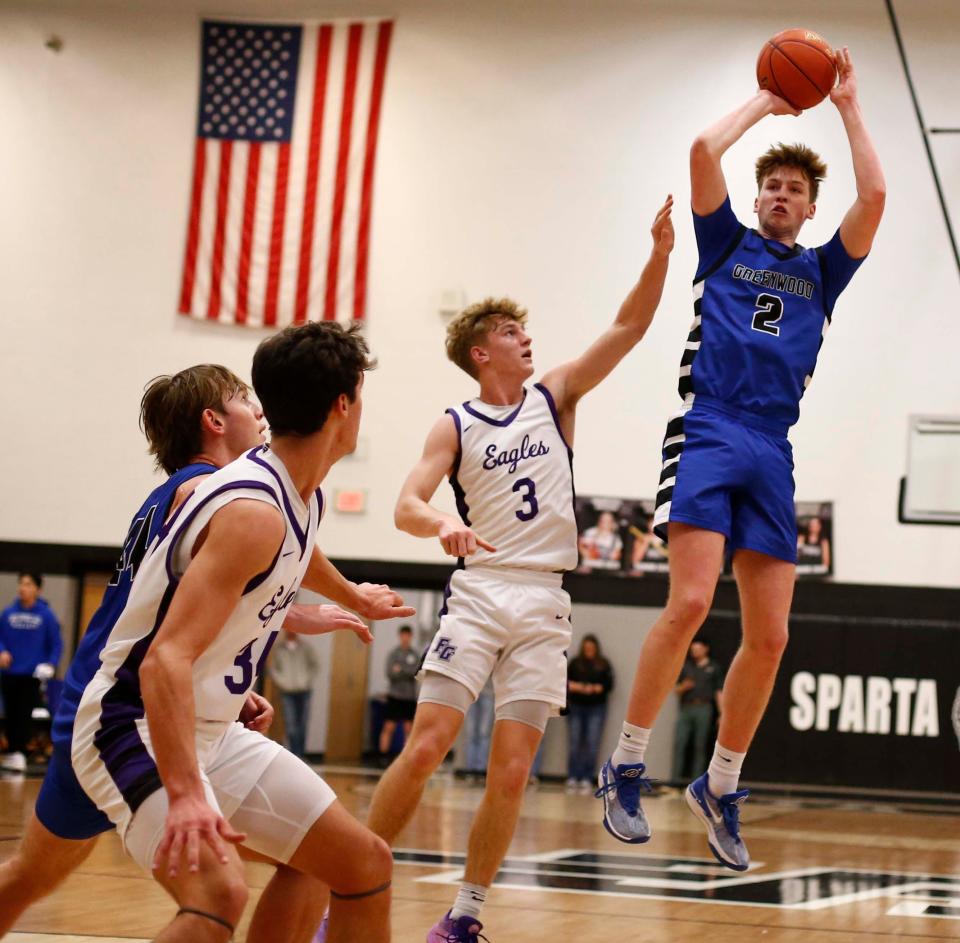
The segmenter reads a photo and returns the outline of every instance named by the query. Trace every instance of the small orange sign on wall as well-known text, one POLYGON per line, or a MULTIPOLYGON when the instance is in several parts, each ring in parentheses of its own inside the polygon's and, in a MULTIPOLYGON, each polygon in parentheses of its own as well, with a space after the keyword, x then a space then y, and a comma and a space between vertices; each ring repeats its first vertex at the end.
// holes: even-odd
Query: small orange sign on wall
POLYGON ((366 491, 357 489, 352 490, 340 489, 335 492, 334 499, 334 510, 340 513, 364 513, 366 509, 366 491))

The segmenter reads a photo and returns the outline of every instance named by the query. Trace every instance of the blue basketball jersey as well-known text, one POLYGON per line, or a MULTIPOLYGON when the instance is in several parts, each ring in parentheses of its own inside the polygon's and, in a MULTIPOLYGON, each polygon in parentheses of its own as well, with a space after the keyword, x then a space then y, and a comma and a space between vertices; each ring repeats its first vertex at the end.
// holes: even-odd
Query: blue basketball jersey
POLYGON ((75 717, 83 692, 100 667, 100 654, 117 620, 126 606, 132 583, 148 548, 156 538, 166 519, 177 490, 183 483, 193 478, 214 473, 218 468, 205 462, 189 465, 177 471, 151 493, 134 516, 113 575, 105 591, 101 604, 95 613, 75 653, 65 678, 62 695, 52 726, 53 743, 69 743, 72 738, 75 717))
POLYGON ((694 282, 695 316, 682 359, 679 391, 687 409, 699 399, 744 415, 784 435, 799 417, 799 401, 811 380, 821 344, 838 298, 864 259, 850 258, 837 232, 827 244, 813 249, 786 246, 745 227, 734 215, 728 197, 717 210, 706 216, 693 215, 700 260, 694 282))

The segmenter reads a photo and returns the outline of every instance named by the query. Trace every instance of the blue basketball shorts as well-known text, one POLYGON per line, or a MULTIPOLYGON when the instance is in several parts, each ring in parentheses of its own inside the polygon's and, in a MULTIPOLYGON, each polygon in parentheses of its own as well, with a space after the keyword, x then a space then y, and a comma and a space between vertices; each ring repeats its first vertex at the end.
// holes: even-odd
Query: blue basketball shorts
POLYGON ((696 403, 690 411, 669 421, 663 444, 663 462, 654 518, 655 532, 666 541, 668 522, 679 522, 725 535, 728 556, 741 549, 754 551, 793 563, 797 560, 797 531, 795 510, 792 448, 786 436, 763 427, 740 414, 734 414, 696 403))
POLYGON ((115 827, 107 817, 89 798, 75 777, 72 765, 70 743, 56 743, 35 804, 35 812, 42 825, 55 836, 65 839, 82 840, 92 838, 115 827))

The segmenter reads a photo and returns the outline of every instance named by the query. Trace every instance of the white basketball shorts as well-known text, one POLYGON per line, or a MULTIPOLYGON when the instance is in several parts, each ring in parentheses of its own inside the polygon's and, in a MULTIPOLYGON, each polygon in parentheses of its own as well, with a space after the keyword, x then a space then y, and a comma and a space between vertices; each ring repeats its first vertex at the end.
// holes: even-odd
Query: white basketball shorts
MULTIPOLYGON (((336 798, 332 788, 308 766, 276 742, 235 722, 224 727, 209 725, 199 723, 196 740, 201 779, 208 803, 228 820, 235 829, 248 835, 244 845, 283 864, 289 860, 311 827, 336 798)), ((162 837, 168 806, 167 790, 158 787, 132 811, 116 775, 99 758, 93 744, 74 750, 74 768, 86 793, 115 824, 128 854, 148 872, 162 837)), ((152 758, 153 751, 145 719, 137 723, 141 741, 152 758)))
POLYGON ((493 677, 496 707, 519 699, 547 702, 559 710, 566 706, 567 676, 566 652, 571 638, 570 597, 562 587, 562 574, 513 568, 475 566, 456 571, 450 580, 438 630, 425 657, 421 670, 438 672, 464 684, 476 699, 489 677, 493 677))

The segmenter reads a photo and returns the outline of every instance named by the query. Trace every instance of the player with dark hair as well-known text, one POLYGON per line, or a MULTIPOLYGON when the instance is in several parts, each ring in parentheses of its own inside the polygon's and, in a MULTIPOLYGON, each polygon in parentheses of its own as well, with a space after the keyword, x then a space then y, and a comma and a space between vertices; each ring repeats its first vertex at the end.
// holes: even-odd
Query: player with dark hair
MULTIPOLYGON (((252 364, 255 389, 274 431, 270 446, 257 447, 207 478, 162 528, 142 562, 126 606, 101 653, 101 667, 86 688, 77 712, 72 765, 85 791, 118 827, 126 851, 170 893, 180 908, 157 940, 222 943, 230 938, 246 904, 247 891, 235 843, 331 886, 330 942, 388 942, 391 857, 387 846, 347 813, 325 782, 286 749, 233 722, 282 625, 307 633, 357 625, 356 617, 291 619, 288 613, 301 583, 376 620, 414 614, 388 587, 349 584, 323 556, 314 544, 324 502, 319 487, 332 464, 355 448, 362 406, 363 374, 371 366, 362 336, 334 325, 313 323, 283 331, 259 345, 252 364)), ((253 919, 260 939, 277 939, 277 931, 264 923, 259 904, 253 919)), ((278 893, 270 903, 276 909, 285 903, 278 893)))
MULTIPOLYGON (((225 367, 205 363, 150 381, 140 404, 140 423, 158 466, 170 476, 150 493, 134 516, 113 575, 67 671, 59 706, 52 723, 53 753, 22 841, 11 858, 0 865, 0 937, 4 936, 22 912, 34 902, 49 894, 90 855, 98 835, 115 827, 82 790, 73 773, 71 754, 75 714, 84 690, 99 668, 101 649, 127 603, 133 580, 149 547, 170 515, 184 502, 203 479, 263 441, 264 422, 258 405, 251 399, 248 385, 225 367)), ((251 926, 250 939, 267 940, 271 932, 292 941, 309 939, 324 907, 325 891, 320 883, 280 864, 261 896, 260 926, 251 926), (285 904, 295 892, 302 906, 293 909, 285 904), (281 906, 270 904, 279 897, 281 906)), ((273 707, 258 694, 250 692, 238 719, 249 729, 264 733, 273 718, 273 707)), ((353 627, 361 634, 367 630, 361 623, 353 627)), ((335 607, 325 607, 328 618, 335 607)))
POLYGON ((691 150, 692 207, 700 261, 694 282, 694 320, 681 363, 679 388, 684 408, 667 426, 655 521, 657 533, 669 539, 670 590, 666 608, 643 644, 619 745, 601 772, 599 796, 604 797, 604 824, 615 837, 626 842, 645 842, 651 834, 640 804, 640 791, 650 786, 645 774, 644 753, 656 715, 675 683, 689 645, 709 611, 725 552, 731 554, 740 596, 743 640, 727 676, 719 735, 710 768, 686 790, 687 803, 706 828, 710 848, 723 865, 742 872, 750 860, 739 830, 739 808, 749 791, 738 790, 740 767, 766 706, 787 639, 787 622, 793 592, 797 551, 792 450, 786 434, 798 417, 800 399, 809 383, 835 303, 869 251, 884 209, 884 175, 859 108, 855 72, 847 49, 836 52, 840 82, 829 94, 844 124, 851 151, 858 196, 828 243, 810 250, 796 244, 803 223, 815 216, 818 183, 826 171, 820 159, 805 146, 775 147, 757 161, 756 230, 745 227, 732 212, 721 164, 722 155, 750 128, 767 115, 800 114, 786 102, 764 90, 696 137, 691 150))

